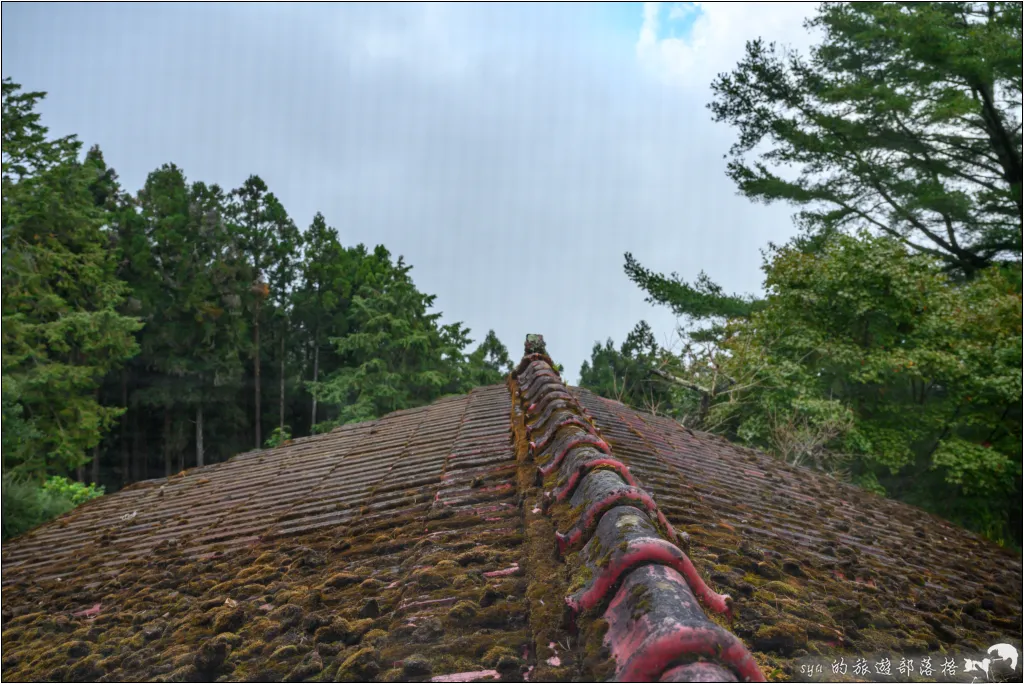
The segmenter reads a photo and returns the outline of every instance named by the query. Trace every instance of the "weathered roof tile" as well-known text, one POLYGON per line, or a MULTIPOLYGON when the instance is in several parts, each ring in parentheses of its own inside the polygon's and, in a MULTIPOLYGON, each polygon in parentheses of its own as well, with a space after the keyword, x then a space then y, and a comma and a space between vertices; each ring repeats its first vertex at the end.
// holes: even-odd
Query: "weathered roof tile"
POLYGON ((937 654, 1019 640, 1021 621, 1021 558, 933 516, 762 454, 562 384, 538 335, 506 387, 491 387, 264 450, 104 496, 3 546, 3 675, 5 679, 330 680, 352 679, 470 681, 623 677, 667 681, 796 676, 792 659, 805 654, 870 655, 874 650, 937 654), (717 615, 725 594, 732 596, 732 622, 717 615))

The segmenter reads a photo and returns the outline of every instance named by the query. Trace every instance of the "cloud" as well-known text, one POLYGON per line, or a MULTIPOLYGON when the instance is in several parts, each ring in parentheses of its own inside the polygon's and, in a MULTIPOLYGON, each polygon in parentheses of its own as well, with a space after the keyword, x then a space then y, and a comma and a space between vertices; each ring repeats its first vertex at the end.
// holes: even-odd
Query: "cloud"
MULTIPOLYGON (((637 321, 645 318, 663 339, 675 328, 671 311, 650 305, 623 273, 623 252, 630 251, 648 268, 692 277, 704 269, 728 290, 752 292, 761 289, 760 247, 793 234, 788 208, 758 206, 738 196, 721 159, 734 134, 710 121, 705 96, 657 74, 675 62, 636 59, 640 7, 628 33, 622 31, 622 9, 594 11, 583 4, 281 4, 109 5, 3 5, 3 71, 30 90, 49 90, 41 114, 55 136, 76 132, 86 144, 98 143, 128 189, 136 191, 159 164, 174 161, 193 179, 236 188, 251 172, 261 175, 302 228, 321 210, 346 243, 384 244, 412 264, 417 286, 434 295, 446 321, 463 320, 479 341, 491 327, 516 356, 527 333, 542 333, 572 382, 595 341, 622 340, 637 321)), ((705 37, 688 78, 699 88, 706 55, 727 69, 743 50, 741 39, 734 55, 713 44, 726 12, 715 5, 672 21, 683 37, 705 37)), ((650 32, 649 54, 661 52, 666 42, 656 11, 643 28, 650 32)), ((755 24, 725 24, 751 38, 759 34, 755 24)))
POLYGON ((690 25, 680 36, 667 36, 663 15, 667 13, 661 3, 644 3, 644 21, 636 45, 637 57, 646 69, 668 83, 690 89, 706 89, 717 74, 730 69, 742 58, 746 41, 759 37, 803 50, 815 43, 815 36, 802 27, 803 21, 814 15, 816 6, 812 3, 674 3, 667 12, 669 21, 687 21, 690 25))
POLYGON ((675 21, 685 20, 694 15, 699 11, 696 3, 688 2, 684 3, 671 3, 669 11, 669 19, 675 21))

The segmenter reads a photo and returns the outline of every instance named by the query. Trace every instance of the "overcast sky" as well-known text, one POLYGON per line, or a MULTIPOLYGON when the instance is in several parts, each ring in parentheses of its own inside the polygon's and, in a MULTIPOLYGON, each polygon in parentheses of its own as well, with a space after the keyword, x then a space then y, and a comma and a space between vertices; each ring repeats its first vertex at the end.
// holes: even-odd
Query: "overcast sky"
POLYGON ((707 107, 713 75, 734 67, 746 41, 759 37, 803 48, 812 43, 801 22, 814 8, 804 4, 475 4, 432 5, 232 4, 3 4, 2 9, 2 72, 28 89, 49 92, 40 110, 53 135, 77 134, 86 145, 99 144, 129 191, 140 189, 148 173, 167 161, 181 166, 189 178, 234 189, 250 174, 260 174, 303 229, 320 210, 346 243, 383 244, 413 265, 413 278, 449 320, 463 320, 478 341, 492 327, 517 359, 526 333, 544 333, 551 353, 573 382, 596 340, 620 340, 642 318, 667 342, 676 324, 670 311, 649 305, 623 272, 623 252, 630 251, 647 267, 692 278, 702 269, 729 290, 754 293, 761 290, 760 250, 768 243, 794 234, 789 207, 756 205, 739 196, 725 174, 725 154, 735 135, 726 126, 712 123, 707 107))

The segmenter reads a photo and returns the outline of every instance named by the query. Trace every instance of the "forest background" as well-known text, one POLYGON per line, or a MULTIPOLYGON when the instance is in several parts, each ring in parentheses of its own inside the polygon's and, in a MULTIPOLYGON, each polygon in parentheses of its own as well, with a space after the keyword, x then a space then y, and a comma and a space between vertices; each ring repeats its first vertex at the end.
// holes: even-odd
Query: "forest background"
MULTIPOLYGON (((710 114, 737 133, 727 170, 742 196, 754 201, 787 203, 797 208, 798 237, 764 249, 764 292, 757 296, 727 293, 705 274, 658 274, 625 254, 625 273, 656 305, 669 307, 681 319, 676 344, 660 344, 642 320, 620 345, 599 342, 580 371, 580 384, 598 393, 771 452, 784 459, 925 508, 1009 546, 1021 545, 1021 159, 1021 6, 1016 3, 825 3, 810 24, 823 38, 806 56, 753 40, 740 64, 714 81, 710 114)), ((475 345, 465 325, 442 323, 434 298, 415 287, 409 265, 382 246, 347 245, 321 213, 302 229, 257 174, 230 190, 188 178, 175 164, 162 165, 134 193, 123 188, 97 145, 86 150, 75 137, 51 138, 36 111, 44 95, 3 79, 3 537, 8 538, 107 490, 225 460, 230 456, 502 381, 510 366, 509 352, 491 331, 475 345)))

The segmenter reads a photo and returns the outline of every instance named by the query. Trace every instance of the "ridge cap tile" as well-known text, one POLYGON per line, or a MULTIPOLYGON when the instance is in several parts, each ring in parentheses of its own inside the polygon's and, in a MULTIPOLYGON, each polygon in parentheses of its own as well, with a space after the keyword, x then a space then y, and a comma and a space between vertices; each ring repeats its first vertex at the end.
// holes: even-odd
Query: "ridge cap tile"
POLYGON ((555 534, 562 555, 583 540, 580 586, 565 597, 571 623, 589 619, 600 609, 608 623, 618 627, 606 632, 605 641, 616 662, 615 675, 631 681, 658 681, 663 675, 676 682, 682 677, 729 673, 734 681, 764 681, 764 677, 749 651, 736 636, 709 620, 697 604, 696 595, 717 612, 730 613, 731 598, 715 593, 706 585, 677 541, 677 534, 649 493, 637 485, 627 466, 614 457, 614 448, 598 434, 588 414, 557 376, 546 371, 553 366, 550 358, 538 359, 530 356, 541 336, 527 337, 527 353, 508 382, 522 410, 527 442, 526 457, 536 463, 545 452, 549 457, 536 466, 538 482, 553 476, 555 487, 544 494, 542 512, 552 514, 551 506, 569 498, 568 531, 555 534), (652 606, 630 606, 629 627, 622 627, 620 604, 608 593, 647 572, 652 563, 681 578, 676 595, 692 598, 692 605, 678 602, 658 606, 657 611, 663 618, 654 637, 644 632, 652 606), (679 659, 703 658, 702 665, 680 666, 679 659), (573 400, 544 399, 567 393, 573 400), (662 529, 653 523, 648 515, 654 515, 662 529), (599 455, 579 454, 584 448, 599 455))

